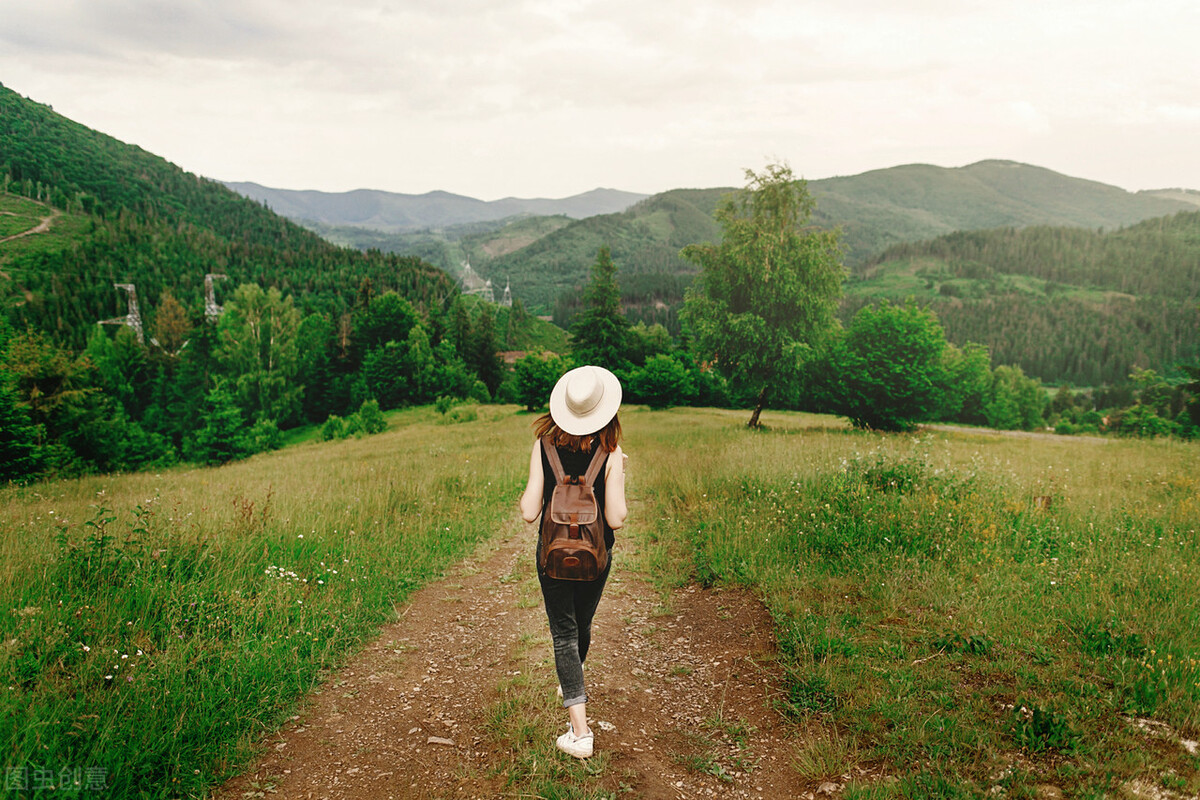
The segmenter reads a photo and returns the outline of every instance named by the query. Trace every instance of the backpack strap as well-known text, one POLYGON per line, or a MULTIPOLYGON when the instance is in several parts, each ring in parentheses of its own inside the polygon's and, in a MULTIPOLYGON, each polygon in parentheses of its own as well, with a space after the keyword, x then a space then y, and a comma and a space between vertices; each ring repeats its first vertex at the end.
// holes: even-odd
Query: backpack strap
POLYGON ((549 437, 543 437, 541 441, 543 449, 556 481, 556 484, 561 485, 566 483, 566 476, 559 456, 556 449, 551 443, 549 437))
POLYGON ((589 465, 582 479, 570 480, 566 475, 556 448, 551 443, 548 437, 544 437, 540 440, 553 474, 558 485, 577 482, 592 487, 598 477, 601 466, 604 460, 601 456, 608 452, 598 444, 593 452, 589 465))
POLYGON ((599 472, 604 461, 603 456, 608 452, 597 442, 588 468, 583 479, 584 485, 593 486, 599 475, 599 472))

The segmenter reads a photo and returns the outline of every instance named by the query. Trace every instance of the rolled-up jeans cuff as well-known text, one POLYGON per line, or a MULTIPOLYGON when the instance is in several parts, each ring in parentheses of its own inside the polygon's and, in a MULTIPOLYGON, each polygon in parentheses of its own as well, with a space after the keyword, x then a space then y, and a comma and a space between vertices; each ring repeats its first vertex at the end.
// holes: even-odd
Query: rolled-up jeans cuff
POLYGON ((585 694, 570 699, 564 698, 562 705, 566 708, 587 702, 587 695, 585 694))

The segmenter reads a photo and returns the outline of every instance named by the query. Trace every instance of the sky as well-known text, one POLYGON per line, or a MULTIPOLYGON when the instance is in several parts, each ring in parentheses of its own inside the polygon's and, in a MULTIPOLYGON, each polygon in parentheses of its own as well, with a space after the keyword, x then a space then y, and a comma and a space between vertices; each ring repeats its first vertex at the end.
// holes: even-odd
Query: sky
POLYGON ((649 194, 675 188, 743 185, 744 171, 782 160, 804 178, 815 179, 913 163, 955 167, 994 157, 1024 162, 1130 189, 1200 186, 1200 4, 1192 0, 840 0, 597 0, 0 0, 0 83, 75 120, 213 179, 339 192, 365 187, 412 194, 443 190, 487 200, 505 197, 565 197, 601 186, 649 194))

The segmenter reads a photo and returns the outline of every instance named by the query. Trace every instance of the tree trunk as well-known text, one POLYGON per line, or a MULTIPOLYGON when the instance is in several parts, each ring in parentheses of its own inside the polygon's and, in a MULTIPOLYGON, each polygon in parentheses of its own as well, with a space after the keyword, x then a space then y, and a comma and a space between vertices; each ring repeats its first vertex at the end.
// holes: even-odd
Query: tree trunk
POLYGON ((753 413, 748 423, 748 428, 756 429, 760 427, 759 417, 765 404, 768 391, 767 385, 764 385, 759 393, 753 413))

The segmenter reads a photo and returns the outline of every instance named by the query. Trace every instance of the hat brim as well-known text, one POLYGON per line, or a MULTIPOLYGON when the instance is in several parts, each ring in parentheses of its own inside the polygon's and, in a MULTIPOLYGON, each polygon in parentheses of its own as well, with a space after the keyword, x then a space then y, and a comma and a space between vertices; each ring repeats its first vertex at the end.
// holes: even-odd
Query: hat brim
POLYGON ((560 377, 552 391, 549 403, 551 417, 557 426, 566 433, 575 436, 582 436, 597 432, 606 426, 616 414, 621 404, 622 390, 619 380, 612 372, 602 367, 594 366, 584 366, 569 371, 560 377), (576 414, 570 411, 567 404, 567 384, 572 376, 585 370, 590 371, 598 378, 603 388, 602 397, 595 407, 585 414, 576 414))

